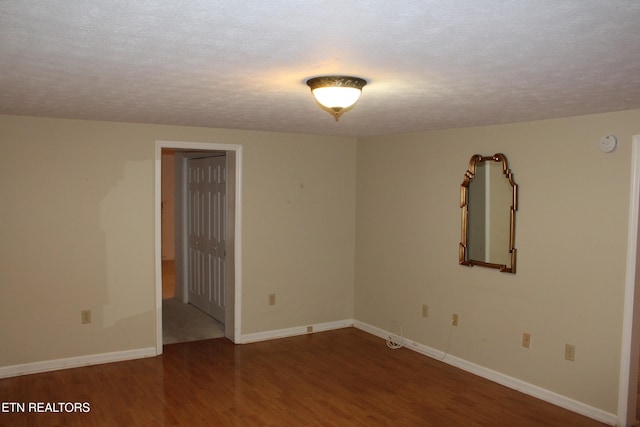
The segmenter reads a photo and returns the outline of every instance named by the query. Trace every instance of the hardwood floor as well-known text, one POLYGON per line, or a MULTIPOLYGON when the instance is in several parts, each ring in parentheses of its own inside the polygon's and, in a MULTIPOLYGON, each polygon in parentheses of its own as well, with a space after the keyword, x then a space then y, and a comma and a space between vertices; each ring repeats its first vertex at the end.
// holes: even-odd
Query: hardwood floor
POLYGON ((162 291, 163 299, 170 299, 175 297, 175 260, 162 260, 162 291))
POLYGON ((23 426, 375 426, 574 426, 599 426, 603 424, 509 389, 406 349, 390 350, 383 340, 353 328, 245 345, 235 345, 224 338, 164 346, 164 355, 158 357, 79 368, 0 380, 0 402, 89 402, 89 413, 0 413, 0 425, 23 426))

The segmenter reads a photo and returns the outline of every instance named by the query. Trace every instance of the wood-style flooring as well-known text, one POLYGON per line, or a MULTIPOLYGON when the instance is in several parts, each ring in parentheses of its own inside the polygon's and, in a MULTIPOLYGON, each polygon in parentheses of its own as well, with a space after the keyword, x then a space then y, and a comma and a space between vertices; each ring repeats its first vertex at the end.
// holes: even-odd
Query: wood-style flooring
POLYGON ((603 424, 475 376, 407 349, 389 349, 384 340, 353 328, 332 331, 245 345, 236 345, 223 338, 164 346, 163 356, 17 377, 0 380, 0 402, 89 402, 89 413, 0 413, 0 426, 386 426, 546 426, 599 426, 603 424))
POLYGON ((162 295, 163 300, 173 298, 175 297, 175 260, 162 260, 162 295))

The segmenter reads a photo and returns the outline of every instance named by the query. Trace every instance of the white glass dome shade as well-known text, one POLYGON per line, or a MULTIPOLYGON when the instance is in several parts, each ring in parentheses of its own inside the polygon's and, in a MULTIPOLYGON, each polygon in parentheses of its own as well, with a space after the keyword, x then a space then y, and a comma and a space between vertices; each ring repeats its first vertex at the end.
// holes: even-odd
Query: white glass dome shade
POLYGON ((306 83, 311 89, 311 91, 320 106, 334 116, 337 121, 343 113, 355 105, 361 95, 362 89, 366 84, 365 80, 357 77, 341 76, 325 76, 309 79, 306 83))

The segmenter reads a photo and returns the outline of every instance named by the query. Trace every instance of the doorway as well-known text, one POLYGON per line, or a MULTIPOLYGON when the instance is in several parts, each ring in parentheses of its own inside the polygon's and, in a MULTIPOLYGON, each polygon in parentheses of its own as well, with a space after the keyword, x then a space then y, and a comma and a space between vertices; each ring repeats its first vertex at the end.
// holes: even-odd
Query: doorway
POLYGON ((202 151, 177 152, 173 149, 162 149, 162 187, 161 191, 162 233, 162 301, 163 345, 223 337, 225 333, 224 318, 225 303, 226 231, 226 153, 222 151, 202 151), (175 263, 175 235, 182 236, 182 230, 176 230, 175 208, 186 210, 187 251, 188 293, 176 288, 175 263), (186 183, 176 179, 176 161, 187 162, 187 178, 186 183), (176 183, 187 186, 187 204, 176 203, 176 183))
POLYGON ((163 294, 167 295, 168 291, 163 288, 163 272, 165 280, 173 277, 175 281, 174 296, 184 301, 188 300, 187 288, 188 278, 187 253, 188 249, 185 208, 187 204, 187 158, 205 155, 224 155, 226 159, 227 175, 227 205, 225 209, 226 225, 226 254, 225 287, 224 336, 236 343, 240 342, 241 331, 240 327, 241 287, 241 187, 242 165, 242 146, 231 144, 203 143, 171 141, 156 141, 155 173, 156 201, 155 205, 156 265, 156 354, 162 354, 163 336, 163 294), (166 251, 163 255, 162 211, 171 208, 163 204, 162 193, 162 157, 163 151, 175 157, 175 203, 182 208, 175 209, 175 268, 173 272, 166 251))

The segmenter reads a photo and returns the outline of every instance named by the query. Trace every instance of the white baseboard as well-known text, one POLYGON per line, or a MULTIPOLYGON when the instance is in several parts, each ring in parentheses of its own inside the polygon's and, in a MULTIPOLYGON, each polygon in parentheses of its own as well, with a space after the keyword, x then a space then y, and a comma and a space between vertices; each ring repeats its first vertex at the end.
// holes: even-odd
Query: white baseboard
MULTIPOLYGON (((351 319, 344 320, 242 335, 239 344, 243 344, 308 334, 308 326, 312 327, 312 333, 334 330, 353 326, 367 333, 386 339, 392 336, 393 341, 411 350, 443 362, 510 388, 612 426, 616 425, 617 416, 599 409, 537 386, 467 361, 422 344, 404 338, 393 335, 389 332, 365 323, 351 319)), ((0 379, 22 375, 107 363, 157 356, 156 347, 139 349, 99 354, 0 367, 0 379)))
POLYGON ((52 371, 99 364, 115 362, 156 356, 156 348, 153 347, 139 349, 98 354, 51 360, 3 367, 0 367, 0 379, 17 376, 52 371))
POLYGON ((347 319, 345 320, 316 324, 284 329, 248 334, 241 335, 239 344, 243 344, 295 336, 344 328, 353 326, 355 322, 351 319, 347 319), (312 327, 312 332, 308 332, 307 327, 312 327))
POLYGON ((489 380, 571 411, 613 426, 617 424, 617 415, 609 413, 599 409, 537 386, 464 360, 441 351, 392 334, 387 331, 359 321, 354 321, 353 326, 361 330, 384 339, 392 337, 393 341, 409 349, 438 360, 489 380))

